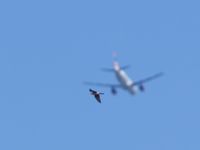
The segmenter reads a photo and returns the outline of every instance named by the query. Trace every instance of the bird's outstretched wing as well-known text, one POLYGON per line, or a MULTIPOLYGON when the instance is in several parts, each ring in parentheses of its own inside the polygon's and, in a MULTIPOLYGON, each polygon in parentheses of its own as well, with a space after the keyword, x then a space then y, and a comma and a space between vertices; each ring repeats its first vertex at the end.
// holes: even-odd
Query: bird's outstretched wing
POLYGON ((160 77, 164 75, 165 74, 161 72, 156 74, 141 80, 134 82, 133 85, 141 85, 142 84, 150 81, 160 77))
POLYGON ((95 94, 96 92, 97 94, 97 91, 90 89, 89 90, 89 91, 95 94))
POLYGON ((100 95, 98 94, 99 95, 95 95, 96 100, 100 103, 101 103, 100 95))

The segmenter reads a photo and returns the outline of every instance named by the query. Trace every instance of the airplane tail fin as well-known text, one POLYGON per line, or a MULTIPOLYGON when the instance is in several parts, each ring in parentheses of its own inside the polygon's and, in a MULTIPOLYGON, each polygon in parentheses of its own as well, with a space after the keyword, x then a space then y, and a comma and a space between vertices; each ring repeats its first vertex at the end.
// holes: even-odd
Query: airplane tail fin
POLYGON ((117 56, 118 55, 116 51, 114 51, 113 50, 112 55, 113 60, 116 60, 117 56))
POLYGON ((113 62, 113 66, 118 66, 118 68, 122 70, 126 70, 126 69, 130 68, 130 65, 126 65, 122 66, 119 65, 117 57, 118 55, 119 54, 115 51, 112 52, 113 62))

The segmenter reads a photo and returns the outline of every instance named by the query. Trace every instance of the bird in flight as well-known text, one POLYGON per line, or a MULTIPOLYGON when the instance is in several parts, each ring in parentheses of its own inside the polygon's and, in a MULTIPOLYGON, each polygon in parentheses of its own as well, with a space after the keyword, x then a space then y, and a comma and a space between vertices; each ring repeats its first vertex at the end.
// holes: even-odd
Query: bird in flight
POLYGON ((100 92, 90 89, 89 90, 91 94, 92 95, 93 95, 98 102, 101 103, 101 100, 100 95, 105 94, 100 92))

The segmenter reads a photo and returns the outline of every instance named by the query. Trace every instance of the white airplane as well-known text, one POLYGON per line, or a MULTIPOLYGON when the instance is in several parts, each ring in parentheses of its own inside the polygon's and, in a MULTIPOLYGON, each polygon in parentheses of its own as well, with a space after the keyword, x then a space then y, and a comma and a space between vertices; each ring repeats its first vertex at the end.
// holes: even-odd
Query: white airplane
POLYGON ((114 61, 113 64, 113 68, 111 69, 106 69, 108 68, 102 69, 105 71, 114 72, 119 82, 119 84, 115 84, 99 83, 89 82, 85 82, 85 84, 92 85, 100 86, 104 87, 108 87, 111 88, 111 92, 113 95, 117 94, 117 90, 115 89, 121 88, 126 90, 133 95, 137 93, 139 91, 144 91, 144 86, 143 84, 147 82, 162 76, 163 74, 162 72, 158 73, 144 79, 137 81, 135 81, 131 80, 124 70, 128 68, 130 66, 126 66, 120 67, 119 63, 116 61, 114 61))

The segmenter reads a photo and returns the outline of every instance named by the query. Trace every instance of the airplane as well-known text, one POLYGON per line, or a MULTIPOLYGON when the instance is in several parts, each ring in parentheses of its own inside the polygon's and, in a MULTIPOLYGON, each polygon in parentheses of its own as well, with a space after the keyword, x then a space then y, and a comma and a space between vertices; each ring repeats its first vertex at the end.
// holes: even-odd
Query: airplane
POLYGON ((94 91, 96 90, 89 89, 89 90, 92 96, 93 94, 95 98, 100 104, 101 102, 101 100, 100 95, 104 94, 105 93, 94 91))
POLYGON ((90 85, 96 86, 107 87, 111 89, 111 93, 114 95, 118 94, 117 93, 117 89, 121 88, 122 89, 127 90, 130 94, 134 95, 139 91, 143 92, 145 90, 144 86, 144 82, 145 83, 160 77, 164 75, 162 74, 164 73, 160 72, 146 78, 142 79, 143 80, 134 81, 129 77, 125 71, 130 66, 125 66, 121 67, 117 61, 113 61, 113 68, 104 68, 103 71, 114 72, 118 81, 119 81, 119 84, 100 83, 90 82, 85 82, 85 84, 90 85))

